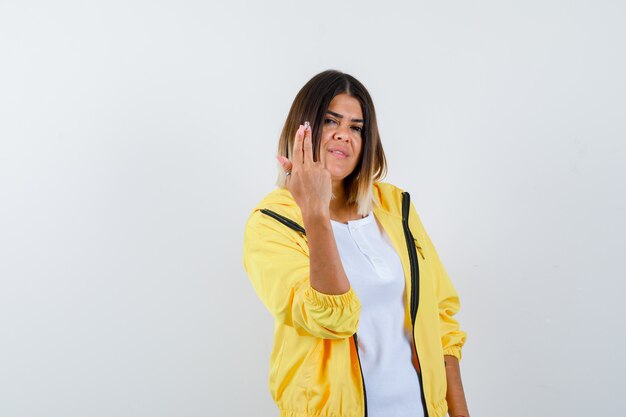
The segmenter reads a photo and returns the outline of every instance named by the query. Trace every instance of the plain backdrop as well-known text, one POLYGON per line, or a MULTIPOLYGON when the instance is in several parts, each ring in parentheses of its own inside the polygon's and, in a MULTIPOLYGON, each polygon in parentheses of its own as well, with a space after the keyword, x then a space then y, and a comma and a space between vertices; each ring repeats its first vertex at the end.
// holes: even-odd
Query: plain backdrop
POLYGON ((241 262, 243 226, 254 205, 275 186, 277 138, 296 92, 316 73, 331 68, 350 73, 364 83, 374 98, 390 174, 384 179, 410 192, 416 207, 460 295, 463 309, 457 316, 468 336, 460 365, 472 416, 616 416, 626 408, 624 354, 626 119, 625 4, 619 1, 447 1, 443 2, 285 1, 0 1, 0 417, 277 416, 267 379, 274 324, 250 285, 241 262))

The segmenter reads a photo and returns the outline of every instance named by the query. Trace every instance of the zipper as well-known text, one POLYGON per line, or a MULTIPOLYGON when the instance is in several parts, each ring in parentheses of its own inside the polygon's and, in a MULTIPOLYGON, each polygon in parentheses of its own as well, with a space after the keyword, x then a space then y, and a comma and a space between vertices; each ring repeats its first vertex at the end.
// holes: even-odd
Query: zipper
POLYGON ((366 390, 364 380, 359 353, 358 350, 358 341, 357 334, 356 332, 353 336, 354 341, 356 350, 358 363, 362 381, 363 395, 364 413, 364 417, 368 417, 366 394, 366 390))
POLYGON ((292 220, 273 211, 268 209, 261 209, 260 211, 265 214, 275 219, 281 223, 305 235, 306 235, 305 229, 297 223, 292 220))
MULTIPOLYGON (((411 285, 410 311, 412 326, 412 340, 417 359, 421 368, 421 363, 419 359, 419 355, 415 341, 415 324, 419 303, 419 267, 417 254, 414 237, 413 237, 409 227, 408 221, 410 206, 410 196, 408 192, 402 192, 402 222, 410 261, 411 285)), ((420 385, 420 395, 425 415, 425 417, 429 416, 426 404, 423 384, 422 373, 416 371, 420 385)))

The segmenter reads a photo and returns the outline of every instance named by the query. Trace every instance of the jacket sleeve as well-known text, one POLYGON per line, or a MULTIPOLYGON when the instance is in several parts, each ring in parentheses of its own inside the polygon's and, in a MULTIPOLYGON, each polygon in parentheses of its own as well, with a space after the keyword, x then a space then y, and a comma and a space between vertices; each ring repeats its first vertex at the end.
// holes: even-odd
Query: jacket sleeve
POLYGON ((436 296, 438 301, 439 317, 439 325, 441 341, 444 355, 451 355, 460 360, 462 356, 462 348, 465 342, 467 336, 466 332, 462 331, 458 322, 453 316, 460 311, 460 299, 446 271, 429 236, 426 232, 412 203, 411 204, 411 215, 416 223, 416 230, 420 231, 422 242, 415 243, 424 246, 422 249, 425 253, 426 260, 430 259, 431 264, 434 272, 434 287, 436 296))
POLYGON ((282 324, 294 327, 299 334, 328 339, 338 339, 350 337, 356 332, 361 305, 353 289, 343 294, 331 295, 318 292, 309 285, 310 266, 308 253, 290 236, 291 230, 284 225, 256 210, 248 220, 244 231, 243 260, 244 268, 258 296, 275 319, 282 324))

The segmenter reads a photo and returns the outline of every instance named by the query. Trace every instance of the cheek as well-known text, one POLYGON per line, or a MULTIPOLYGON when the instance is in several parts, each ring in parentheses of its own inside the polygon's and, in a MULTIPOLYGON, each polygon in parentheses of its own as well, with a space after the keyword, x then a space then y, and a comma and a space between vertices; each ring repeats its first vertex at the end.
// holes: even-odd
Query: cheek
POLYGON ((325 152, 325 151, 328 145, 329 139, 328 137, 321 136, 320 139, 320 146, 319 144, 320 154, 326 153, 325 152))
POLYGON ((322 147, 326 146, 326 145, 330 140, 332 135, 324 131, 322 131, 320 135, 320 142, 322 147))

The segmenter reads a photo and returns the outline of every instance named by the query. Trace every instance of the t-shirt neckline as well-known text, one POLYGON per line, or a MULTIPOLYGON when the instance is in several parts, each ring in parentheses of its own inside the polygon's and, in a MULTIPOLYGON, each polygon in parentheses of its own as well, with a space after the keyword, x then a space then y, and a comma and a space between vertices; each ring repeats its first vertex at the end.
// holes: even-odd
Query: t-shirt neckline
POLYGON ((331 223, 336 225, 345 226, 343 227, 356 226, 365 225, 370 223, 372 221, 373 217, 373 213, 372 211, 366 216, 360 219, 350 220, 349 219, 347 223, 345 223, 331 219, 331 223))

